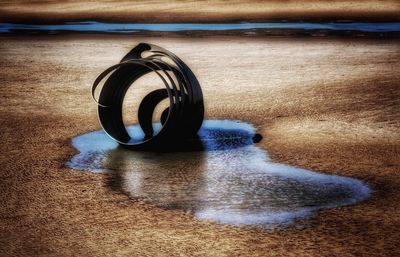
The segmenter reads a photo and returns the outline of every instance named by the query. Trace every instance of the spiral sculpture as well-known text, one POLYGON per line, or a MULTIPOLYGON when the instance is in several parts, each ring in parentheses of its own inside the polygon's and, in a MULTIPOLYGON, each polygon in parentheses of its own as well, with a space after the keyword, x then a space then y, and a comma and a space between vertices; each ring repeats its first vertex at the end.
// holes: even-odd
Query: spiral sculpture
POLYGON ((203 121, 204 113, 203 97, 200 85, 192 71, 182 60, 172 53, 156 45, 141 43, 135 47, 117 64, 110 67, 100 74, 95 81, 92 88, 92 96, 98 104, 98 113, 100 122, 105 132, 121 145, 128 148, 137 150, 146 149, 163 149, 172 148, 197 141, 197 133, 203 121), (152 72, 156 73, 166 87, 155 90, 146 95, 141 102, 138 109, 138 122, 144 133, 143 141, 133 141, 126 128, 122 116, 122 108, 125 95, 129 87, 133 85, 141 77, 152 72), (159 132, 154 134, 152 119, 155 108, 161 101, 168 98, 170 106, 162 112, 160 121, 162 126, 159 132), (104 81, 97 101, 95 97, 96 88, 104 81), (145 52, 147 56, 143 57, 145 52))

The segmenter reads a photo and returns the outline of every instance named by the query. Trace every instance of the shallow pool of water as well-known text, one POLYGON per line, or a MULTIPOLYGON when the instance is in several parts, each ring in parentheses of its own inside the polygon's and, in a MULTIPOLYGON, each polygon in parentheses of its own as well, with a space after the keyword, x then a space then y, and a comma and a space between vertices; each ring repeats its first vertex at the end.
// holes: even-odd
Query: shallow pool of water
MULTIPOLYGON (((282 225, 293 224, 297 219, 311 216, 320 209, 356 204, 368 198, 371 192, 370 188, 363 182, 353 178, 324 174, 271 161, 266 151, 256 146, 252 141, 256 132, 253 126, 244 122, 223 120, 209 120, 204 122, 199 134, 204 146, 204 151, 166 153, 144 152, 135 152, 121 148, 102 131, 95 131, 72 138, 72 145, 80 152, 66 164, 73 169, 110 174, 107 185, 132 197, 142 199, 157 206, 168 209, 178 209, 191 214, 200 219, 235 225, 260 225, 270 228, 282 225)), ((141 136, 138 125, 129 127, 131 135, 141 136)))

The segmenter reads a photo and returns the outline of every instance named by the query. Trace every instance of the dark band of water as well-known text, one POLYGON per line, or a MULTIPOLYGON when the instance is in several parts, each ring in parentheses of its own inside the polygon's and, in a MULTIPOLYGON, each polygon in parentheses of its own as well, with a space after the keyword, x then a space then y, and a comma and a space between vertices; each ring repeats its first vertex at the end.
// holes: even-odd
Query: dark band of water
POLYGON ((273 30, 285 29, 292 30, 317 30, 340 31, 355 31, 376 33, 383 32, 400 32, 400 22, 379 22, 375 23, 369 22, 325 22, 321 23, 299 22, 281 22, 259 23, 169 23, 105 23, 89 21, 87 22, 73 22, 61 24, 48 25, 38 24, 28 24, 0 23, 0 33, 14 33, 30 31, 57 32, 69 31, 76 32, 90 32, 113 33, 126 33, 149 32, 174 32, 197 31, 224 31, 270 29, 273 30))

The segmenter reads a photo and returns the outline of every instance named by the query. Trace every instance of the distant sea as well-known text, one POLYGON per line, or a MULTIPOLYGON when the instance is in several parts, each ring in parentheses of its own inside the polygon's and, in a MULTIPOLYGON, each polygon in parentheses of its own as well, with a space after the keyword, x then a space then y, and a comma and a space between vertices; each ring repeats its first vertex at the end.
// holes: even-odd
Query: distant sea
POLYGON ((29 24, 7 23, 0 23, 0 34, 36 34, 34 33, 55 34, 68 32, 89 33, 119 33, 123 34, 166 33, 182 33, 193 32, 209 34, 221 34, 270 35, 288 34, 288 33, 309 35, 342 34, 357 34, 362 35, 379 34, 384 35, 391 34, 400 35, 400 22, 323 22, 319 23, 313 22, 279 22, 257 23, 248 22, 232 23, 106 23, 90 21, 84 22, 71 22, 59 24, 29 24))

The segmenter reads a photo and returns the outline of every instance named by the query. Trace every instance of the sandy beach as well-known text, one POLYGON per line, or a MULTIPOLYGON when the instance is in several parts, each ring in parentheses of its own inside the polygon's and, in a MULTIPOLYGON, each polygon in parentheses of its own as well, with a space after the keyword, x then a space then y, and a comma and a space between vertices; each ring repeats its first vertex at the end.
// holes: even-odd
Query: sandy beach
POLYGON ((1 152, 0 193, 0 256, 113 256, 117 255, 140 256, 399 256, 400 196, 400 113, 400 40, 345 38, 256 37, 252 38, 226 37, 193 38, 185 37, 141 37, 129 35, 69 35, 49 36, 1 36, 0 41, 1 152), (165 210, 129 197, 106 185, 107 175, 89 173, 68 169, 65 164, 76 152, 69 141, 76 135, 100 129, 95 105, 90 96, 90 86, 96 76, 106 68, 118 62, 123 55, 140 42, 147 42, 157 44, 174 52, 190 66, 200 81, 204 94, 207 118, 237 119, 254 124, 263 139, 258 146, 269 151, 273 160, 324 173, 353 177, 368 183, 374 191, 372 197, 361 204, 320 211, 316 217, 299 221, 298 226, 275 231, 225 225, 197 220, 178 210, 165 210))
POLYGON ((223 0, 189 1, 162 1, 158 0, 122 1, 107 1, 103 0, 97 1, 80 1, 76 0, 64 2, 56 1, 34 1, 18 0, 14 1, 2 0, 0 4, 0 22, 30 22, 47 23, 75 21, 89 21, 140 22, 205 22, 254 21, 277 20, 312 20, 317 21, 348 20, 377 21, 400 20, 399 14, 400 8, 399 2, 395 0, 365 0, 361 1, 347 0, 334 1, 318 0, 305 0, 285 1, 269 0, 265 1, 255 0, 236 0, 227 2, 223 0))

